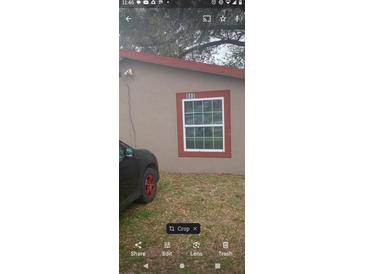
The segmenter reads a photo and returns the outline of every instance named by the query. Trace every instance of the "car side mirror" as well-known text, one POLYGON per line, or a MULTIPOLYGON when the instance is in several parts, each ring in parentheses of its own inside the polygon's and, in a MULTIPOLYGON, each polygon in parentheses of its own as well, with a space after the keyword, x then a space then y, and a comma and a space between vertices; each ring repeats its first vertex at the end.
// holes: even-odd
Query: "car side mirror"
POLYGON ((125 157, 128 158, 133 158, 134 157, 134 153, 133 149, 129 148, 126 148, 125 153, 125 157))

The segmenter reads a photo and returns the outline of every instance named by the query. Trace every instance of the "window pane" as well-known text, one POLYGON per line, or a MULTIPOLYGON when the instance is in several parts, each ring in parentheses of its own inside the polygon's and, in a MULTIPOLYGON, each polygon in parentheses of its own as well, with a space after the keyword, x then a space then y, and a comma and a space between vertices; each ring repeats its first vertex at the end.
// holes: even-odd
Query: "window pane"
POLYGON ((194 137, 194 128, 190 127, 186 127, 186 137, 194 137))
POLYGON ((214 149, 223 149, 223 138, 214 138, 214 149))
POLYGON ((195 138, 195 149, 203 149, 204 147, 204 141, 203 143, 204 138, 195 138))
POLYGON ((203 129, 205 128, 201 127, 196 127, 195 130, 195 137, 203 137, 204 136, 203 133, 203 129))
POLYGON ((194 124, 193 123, 193 114, 185 114, 185 124, 190 125, 194 124))
POLYGON ((194 124, 199 125, 203 124, 203 114, 199 113, 201 114, 194 113, 194 124))
POLYGON ((194 149, 194 138, 186 138, 186 148, 189 149, 194 149))
POLYGON ((222 100, 214 100, 213 103, 213 111, 222 111, 222 100))
POLYGON ((222 113, 220 112, 216 112, 214 113, 213 114, 213 123, 216 124, 222 124, 222 113))
POLYGON ((185 126, 185 135, 186 139, 185 141, 186 149, 212 150, 213 149, 222 150, 224 145, 223 135, 223 112, 222 114, 223 104, 222 100, 213 100, 207 98, 207 100, 193 101, 184 101, 184 114, 185 124, 190 126, 185 126), (222 125, 214 127, 208 126, 213 124, 222 125))
POLYGON ((221 127, 214 127, 214 137, 223 137, 223 128, 221 127))
POLYGON ((203 101, 203 111, 206 112, 212 112, 212 107, 213 101, 211 100, 207 100, 203 101))
POLYGON ((213 138, 205 138, 205 149, 213 149, 213 138))
POLYGON ((194 101, 194 110, 195 114, 197 112, 202 112, 202 101, 194 101))
POLYGON ((205 127, 204 130, 204 136, 207 137, 213 137, 213 128, 211 127, 205 127))
POLYGON ((206 124, 212 124, 213 122, 213 117, 212 113, 204 113, 203 116, 204 120, 203 118, 203 123, 206 124))
POLYGON ((119 161, 123 160, 125 156, 125 149, 124 148, 120 143, 119 148, 119 161))
POLYGON ((185 113, 192 113, 193 111, 193 102, 191 101, 186 101, 184 102, 185 106, 184 104, 184 109, 185 113))

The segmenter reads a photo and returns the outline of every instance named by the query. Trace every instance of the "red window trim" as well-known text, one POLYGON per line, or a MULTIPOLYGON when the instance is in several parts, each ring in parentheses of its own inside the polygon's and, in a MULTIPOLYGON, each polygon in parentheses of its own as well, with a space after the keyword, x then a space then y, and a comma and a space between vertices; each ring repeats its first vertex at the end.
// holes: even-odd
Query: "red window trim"
POLYGON ((190 157, 213 158, 231 158, 231 120, 230 97, 230 90, 218 90, 216 91, 210 91, 188 92, 177 93, 176 96, 177 122, 178 146, 178 157, 190 157), (224 122, 225 126, 224 130, 225 134, 224 143, 225 150, 222 152, 198 152, 186 151, 184 150, 183 129, 182 99, 203 98, 211 98, 214 97, 224 97, 224 122))

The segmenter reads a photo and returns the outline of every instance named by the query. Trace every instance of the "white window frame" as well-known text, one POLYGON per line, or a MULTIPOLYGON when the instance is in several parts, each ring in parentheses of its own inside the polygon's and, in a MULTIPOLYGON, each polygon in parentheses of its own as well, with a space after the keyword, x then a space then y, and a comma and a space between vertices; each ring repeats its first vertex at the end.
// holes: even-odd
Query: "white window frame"
POLYGON ((225 152, 225 122, 224 101, 224 97, 204 97, 202 98, 182 99, 182 109, 183 131, 183 137, 184 151, 187 152, 225 152), (206 100, 221 100, 222 102, 222 124, 211 124, 191 125, 185 125, 185 102, 192 101, 204 101, 206 100), (223 147, 222 149, 187 149, 186 146, 186 127, 222 127, 223 147))

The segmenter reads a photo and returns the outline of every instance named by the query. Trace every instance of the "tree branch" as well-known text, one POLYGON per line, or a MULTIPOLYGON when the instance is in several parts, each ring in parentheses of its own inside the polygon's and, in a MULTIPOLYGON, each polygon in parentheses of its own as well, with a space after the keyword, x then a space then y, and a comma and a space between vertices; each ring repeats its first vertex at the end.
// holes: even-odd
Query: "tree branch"
POLYGON ((226 44, 231 44, 243 47, 245 46, 245 42, 237 40, 229 39, 224 39, 222 40, 210 42, 200 45, 195 46, 185 50, 181 53, 180 53, 178 57, 181 58, 190 53, 197 50, 202 50, 211 47, 226 44))
POLYGON ((215 25, 209 25, 208 24, 207 29, 214 30, 235 30, 244 31, 244 25, 238 25, 240 24, 232 25, 222 25, 219 24, 215 25))

